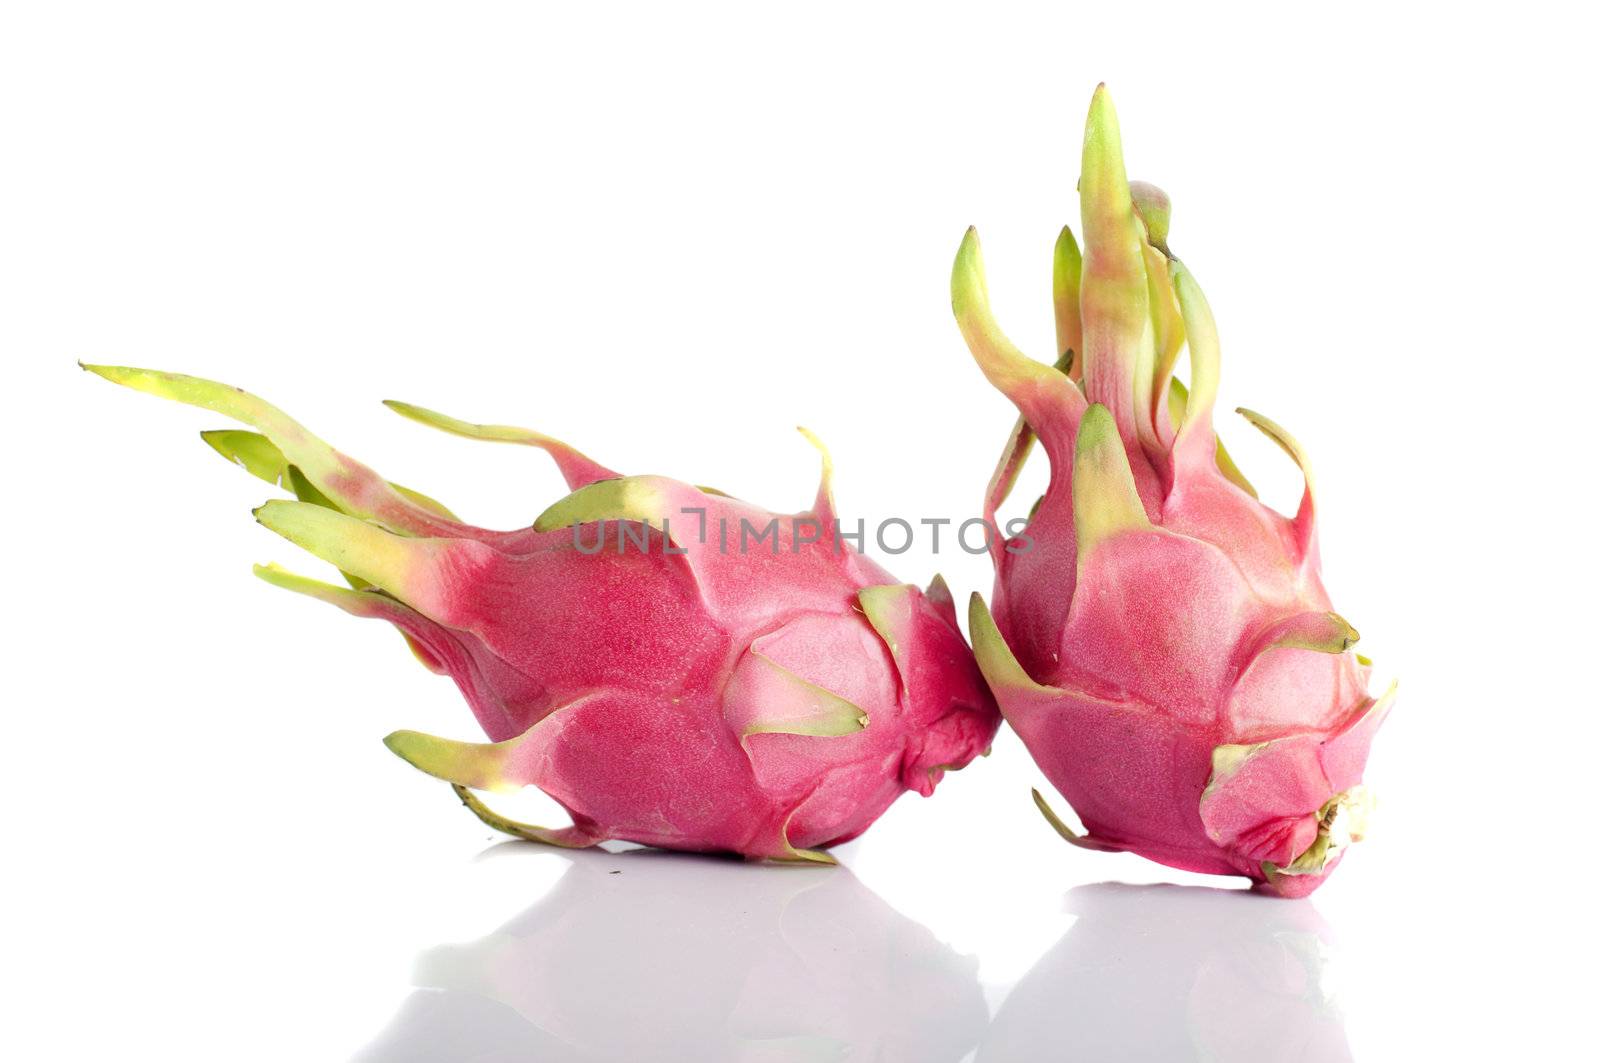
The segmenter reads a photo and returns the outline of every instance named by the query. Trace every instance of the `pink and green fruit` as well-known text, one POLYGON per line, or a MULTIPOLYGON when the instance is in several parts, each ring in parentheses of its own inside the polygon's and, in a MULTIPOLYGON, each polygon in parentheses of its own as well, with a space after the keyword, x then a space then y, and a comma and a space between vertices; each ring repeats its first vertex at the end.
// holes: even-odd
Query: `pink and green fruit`
POLYGON ((681 850, 736 852, 752 858, 830 862, 825 849, 859 835, 907 789, 930 795, 942 776, 987 750, 1001 719, 959 631, 951 595, 939 579, 926 591, 900 583, 837 536, 825 451, 822 484, 809 512, 776 518, 776 540, 722 548, 720 527, 767 529, 777 515, 714 491, 656 476, 620 476, 556 440, 525 429, 470 424, 416 407, 391 402, 398 413, 458 435, 537 447, 551 456, 572 490, 521 530, 499 533, 464 523, 435 501, 392 483, 323 442, 281 411, 242 390, 198 378, 131 368, 88 366, 112 382, 226 415, 255 429, 204 433, 212 447, 264 480, 288 488, 299 500, 270 501, 256 511, 257 521, 341 570, 348 586, 318 582, 269 565, 256 570, 265 581, 398 627, 423 665, 456 681, 489 742, 457 741, 404 730, 388 735, 388 748, 423 771, 448 781, 479 817, 510 834, 575 848, 615 838, 681 850), (513 822, 487 809, 472 791, 512 791, 532 785, 550 795, 570 813, 572 826, 551 829, 513 822))
POLYGON ((951 275, 953 307, 964 338, 983 373, 1021 412, 986 493, 985 512, 992 525, 1036 439, 1050 462, 1050 480, 1026 530, 1032 548, 1016 552, 995 541, 992 606, 973 596, 969 626, 979 663, 1006 719, 1084 824, 1073 832, 1035 792, 1040 809, 1068 841, 1094 849, 1134 852, 1168 865, 1198 872, 1247 876, 1268 892, 1298 896, 1314 891, 1364 831, 1372 800, 1361 782, 1370 743, 1394 697, 1368 695, 1369 662, 1353 651, 1358 633, 1333 608, 1320 578, 1315 491, 1305 451, 1283 428, 1257 413, 1238 411, 1299 463, 1306 487, 1292 518, 1264 506, 1217 439, 1211 420, 1219 382, 1219 343, 1211 312, 1189 267, 1169 249, 1170 201, 1158 188, 1126 179, 1117 117, 1103 85, 1090 104, 1079 183, 1083 244, 1064 228, 1055 247, 1054 294, 1058 360, 1054 366, 1029 358, 1006 338, 991 315, 977 235, 968 230, 951 275), (1173 375, 1185 345, 1191 379, 1187 389, 1173 375))

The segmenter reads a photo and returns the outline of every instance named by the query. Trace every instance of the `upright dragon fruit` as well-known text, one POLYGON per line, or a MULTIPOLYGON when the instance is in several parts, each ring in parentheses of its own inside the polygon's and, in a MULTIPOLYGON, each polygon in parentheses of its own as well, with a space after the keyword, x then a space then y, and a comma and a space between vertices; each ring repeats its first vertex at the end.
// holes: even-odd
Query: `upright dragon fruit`
POLYGON ((1313 481, 1303 449, 1286 431, 1258 413, 1238 411, 1300 464, 1305 492, 1292 520, 1263 506, 1213 434, 1212 411, 1218 387, 1219 347, 1211 312, 1193 276, 1168 248, 1170 202, 1158 188, 1126 180, 1116 114, 1103 85, 1090 104, 1080 180, 1084 250, 1065 228, 1056 243, 1054 293, 1059 360, 1054 367, 1025 357, 999 330, 990 311, 977 236, 969 229, 952 270, 953 306, 961 331, 982 371, 1022 414, 986 492, 985 513, 991 527, 1036 437, 1048 455, 1052 477, 1021 538, 993 541, 993 613, 974 595, 969 625, 977 658, 1005 717, 1082 820, 1086 833, 1073 833, 1035 792, 1040 810, 1069 842, 1095 849, 1131 851, 1187 871, 1246 875, 1267 891, 1298 897, 1314 890, 1363 831, 1371 800, 1360 783, 1370 743, 1393 699, 1367 695, 1369 662, 1351 651, 1358 634, 1332 607, 1320 581, 1313 481), (1186 341, 1193 380, 1187 390, 1172 375, 1186 341))
POLYGON ((753 858, 832 862, 825 849, 861 834, 905 789, 930 794, 945 770, 965 766, 991 742, 1000 718, 957 627, 954 606, 941 580, 924 592, 894 579, 843 541, 834 513, 825 450, 822 483, 811 512, 783 518, 717 492, 656 476, 619 476, 556 440, 519 428, 472 425, 406 404, 389 404, 405 416, 459 435, 529 445, 549 453, 572 490, 524 530, 496 533, 461 522, 435 501, 394 485, 321 441, 278 409, 238 389, 192 377, 130 368, 87 366, 112 382, 224 414, 257 430, 205 433, 209 444, 256 475, 293 491, 300 501, 270 501, 255 512, 259 522, 343 571, 350 587, 323 584, 268 565, 255 570, 264 580, 399 627, 424 665, 455 679, 491 743, 467 743, 398 730, 385 743, 409 763, 448 782, 484 822, 518 836, 571 848, 616 838, 675 849, 737 852, 753 858), (572 826, 552 829, 511 822, 486 808, 470 790, 505 790, 537 785, 571 813, 572 826))

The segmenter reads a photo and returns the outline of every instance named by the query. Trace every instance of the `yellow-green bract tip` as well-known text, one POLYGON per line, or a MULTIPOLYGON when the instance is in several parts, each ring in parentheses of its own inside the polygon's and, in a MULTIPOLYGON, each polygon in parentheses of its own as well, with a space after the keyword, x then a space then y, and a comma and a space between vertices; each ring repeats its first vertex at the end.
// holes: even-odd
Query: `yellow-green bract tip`
POLYGON ((1106 407, 1098 403, 1090 406, 1079 424, 1074 457, 1072 481, 1074 518, 1080 563, 1102 542, 1121 531, 1149 528, 1149 521, 1138 493, 1126 453, 1114 419, 1106 407))
POLYGON ((126 385, 135 376, 145 371, 129 367, 87 363, 79 359, 77 363, 81 369, 113 382, 126 385))

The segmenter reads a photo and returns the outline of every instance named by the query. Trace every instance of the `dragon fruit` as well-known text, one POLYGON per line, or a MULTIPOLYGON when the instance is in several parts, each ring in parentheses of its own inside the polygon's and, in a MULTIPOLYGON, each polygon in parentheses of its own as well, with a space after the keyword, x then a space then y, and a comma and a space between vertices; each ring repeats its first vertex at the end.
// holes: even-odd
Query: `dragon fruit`
POLYGON ((1219 380, 1219 347, 1212 314, 1191 272, 1169 249, 1170 200, 1158 188, 1126 180, 1116 113, 1103 84, 1093 97, 1084 141, 1080 189, 1084 247, 1064 228, 1055 247, 1054 298, 1059 359, 1053 367, 1027 357, 1003 335, 991 314, 976 232, 968 230, 953 268, 951 300, 961 331, 981 370, 1021 413, 988 487, 984 506, 996 571, 992 612, 974 595, 969 627, 978 661, 1008 721, 1084 824, 1082 834, 1067 827, 1036 791, 1038 808, 1067 840, 1091 849, 1134 852, 1179 869, 1250 877, 1264 891, 1296 897, 1314 891, 1364 831, 1372 801, 1361 781, 1370 743, 1393 701, 1393 688, 1376 700, 1367 693, 1370 663, 1351 649, 1358 634, 1332 607, 1320 580, 1314 484, 1304 450, 1284 429, 1257 413, 1238 411, 1300 465, 1306 487, 1292 519, 1265 507, 1216 438, 1211 418, 1219 380), (1024 531, 1002 540, 995 518, 1036 438, 1050 460, 1051 478, 1024 531), (1193 382, 1187 390, 1173 375, 1185 343, 1193 382))
POLYGON ((388 404, 410 418, 459 435, 532 446, 547 451, 572 490, 523 530, 499 533, 465 524, 434 500, 394 485, 321 441, 279 410, 241 390, 198 378, 131 368, 86 366, 107 380, 230 416, 256 430, 204 433, 208 444, 261 478, 292 490, 299 501, 270 501, 254 512, 260 523, 342 570, 349 587, 333 586, 266 565, 255 570, 266 581, 398 627, 424 665, 455 680, 491 742, 475 744, 397 730, 385 743, 410 764, 451 783, 465 804, 490 825, 520 837, 571 848, 617 839, 682 850, 737 852, 753 859, 832 862, 825 849, 859 835, 906 789, 929 795, 945 770, 960 768, 989 747, 1000 717, 958 629, 951 595, 937 577, 927 593, 895 580, 845 542, 836 519, 825 449, 822 482, 810 512, 783 518, 717 492, 657 476, 619 476, 557 440, 520 428, 474 425, 406 404, 388 404), (472 790, 512 791, 532 784, 569 812, 572 826, 547 828, 514 822, 488 809, 472 790))

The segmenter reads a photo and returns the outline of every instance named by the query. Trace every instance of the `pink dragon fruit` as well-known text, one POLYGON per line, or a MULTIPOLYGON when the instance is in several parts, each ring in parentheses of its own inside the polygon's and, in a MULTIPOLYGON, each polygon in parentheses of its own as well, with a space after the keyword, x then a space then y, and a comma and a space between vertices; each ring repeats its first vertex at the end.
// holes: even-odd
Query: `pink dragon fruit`
POLYGON ((400 730, 385 739, 392 751, 422 770, 450 782, 467 806, 493 827, 529 839, 573 848, 618 838, 673 849, 738 852, 752 858, 832 862, 824 849, 859 835, 906 789, 929 795, 946 769, 961 768, 989 746, 1000 719, 959 631, 949 592, 937 578, 926 594, 894 579, 843 541, 834 513, 825 450, 822 483, 811 512, 783 518, 714 491, 655 476, 619 476, 552 438, 517 428, 472 425, 406 404, 389 404, 403 415, 459 435, 536 446, 551 455, 572 491, 521 531, 493 532, 463 523, 431 499, 395 485, 331 448, 276 408, 240 390, 197 378, 130 368, 87 366, 112 382, 224 414, 258 430, 205 433, 208 443, 258 476, 291 489, 300 501, 270 501, 255 512, 260 523, 341 569, 351 587, 335 587, 268 566, 255 570, 264 580, 399 627, 424 665, 455 680, 491 743, 466 743, 400 730), (486 808, 470 790, 506 790, 536 785, 571 813, 572 826, 552 829, 511 822, 486 808))
POLYGON ((1273 421, 1247 410, 1238 411, 1300 464, 1306 491, 1292 520, 1262 505, 1215 437, 1211 417, 1220 375, 1218 341, 1210 309, 1190 272, 1167 248, 1170 202, 1158 188, 1126 181, 1116 114, 1103 85, 1090 105, 1080 180, 1084 249, 1065 228, 1056 244, 1054 293, 1059 360, 1053 367, 1025 357, 999 330, 990 311, 976 232, 969 229, 953 267, 952 304, 964 338, 985 375, 1022 414, 988 487, 984 512, 991 526, 1036 437, 1051 462, 1050 482, 1021 537, 990 540, 996 568, 992 612, 974 595, 969 625, 978 662, 1008 721, 1084 823, 1083 835, 1071 831, 1035 792, 1040 810, 1066 839, 1087 848, 1135 852, 1170 866, 1205 873, 1246 875, 1268 892, 1298 896, 1314 891, 1364 829, 1371 799, 1360 783, 1370 743, 1393 699, 1367 696, 1370 663, 1350 650, 1358 634, 1332 607, 1320 581, 1313 480, 1301 446, 1273 421), (1188 345, 1192 389, 1172 377, 1184 342, 1188 345))

